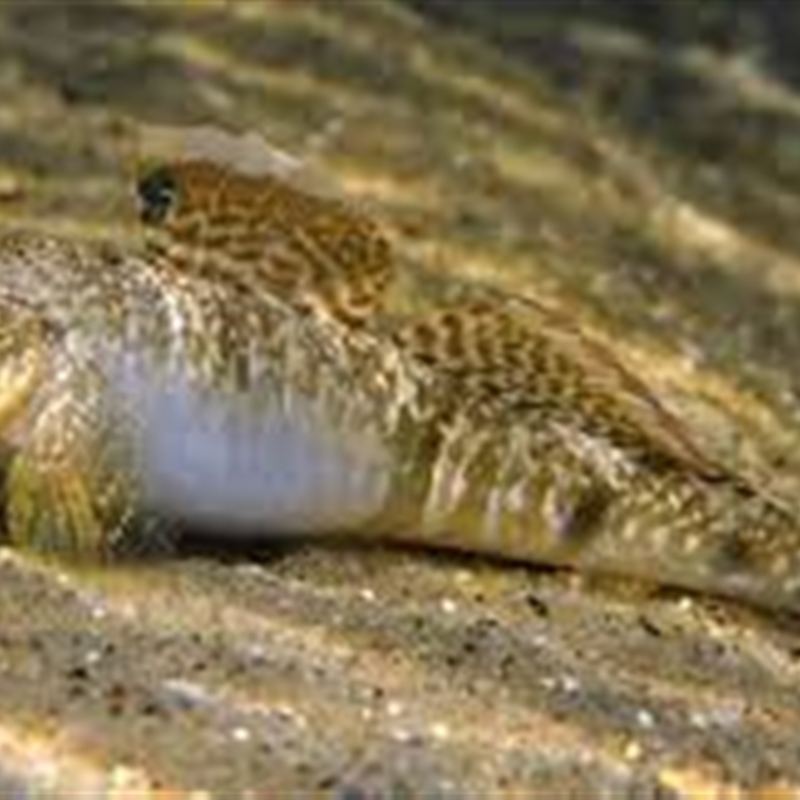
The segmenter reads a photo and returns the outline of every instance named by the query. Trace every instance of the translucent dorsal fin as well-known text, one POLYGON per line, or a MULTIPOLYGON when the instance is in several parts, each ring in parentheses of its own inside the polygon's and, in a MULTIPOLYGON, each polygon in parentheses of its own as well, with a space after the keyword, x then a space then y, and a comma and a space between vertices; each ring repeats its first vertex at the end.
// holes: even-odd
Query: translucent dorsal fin
POLYGON ((310 152, 293 155, 271 143, 257 131, 236 132, 212 125, 180 126, 143 125, 138 128, 136 161, 138 173, 154 164, 194 161, 209 162, 244 177, 270 177, 289 182, 300 191, 322 198, 332 199, 352 205, 334 183, 313 166, 310 159, 314 154, 313 141, 306 149, 310 152))

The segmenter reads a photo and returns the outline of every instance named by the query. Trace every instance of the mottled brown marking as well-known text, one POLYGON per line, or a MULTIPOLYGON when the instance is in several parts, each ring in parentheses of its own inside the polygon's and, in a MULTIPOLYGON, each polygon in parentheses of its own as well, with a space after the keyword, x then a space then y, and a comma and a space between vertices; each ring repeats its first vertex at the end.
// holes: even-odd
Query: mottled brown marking
MULTIPOLYGON (((329 310, 346 321, 358 322, 376 310, 392 275, 391 253, 388 243, 376 224, 367 217, 351 211, 345 203, 304 193, 276 177, 239 175, 204 161, 187 161, 157 168, 157 172, 168 172, 176 187, 176 201, 164 218, 151 223, 152 237, 160 247, 181 248, 197 253, 210 249, 234 259, 241 270, 258 270, 257 275, 247 276, 256 291, 260 280, 268 281, 275 275, 280 290, 287 299, 307 303, 309 298, 317 297, 329 310)), ((271 282, 266 288, 277 291, 271 282)))

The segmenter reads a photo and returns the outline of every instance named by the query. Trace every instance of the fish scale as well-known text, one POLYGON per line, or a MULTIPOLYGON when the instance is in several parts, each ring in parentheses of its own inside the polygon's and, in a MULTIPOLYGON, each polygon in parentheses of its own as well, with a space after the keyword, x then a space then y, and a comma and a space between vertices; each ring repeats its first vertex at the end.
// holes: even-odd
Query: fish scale
POLYGON ((109 557, 128 538, 144 537, 173 519, 220 536, 349 534, 489 553, 494 556, 627 576, 744 599, 759 605, 800 610, 800 527, 792 514, 705 456, 645 387, 570 320, 530 300, 467 284, 423 315, 401 310, 391 249, 378 226, 361 211, 275 175, 249 175, 208 159, 185 159, 158 165, 139 180, 143 243, 115 247, 16 230, 0 234, 0 307, 5 337, 0 344, 0 437, 13 448, 5 492, 10 537, 19 545, 65 556, 109 557), (13 332, 31 329, 31 319, 50 339, 13 332), (29 376, 8 366, 39 363, 29 376))

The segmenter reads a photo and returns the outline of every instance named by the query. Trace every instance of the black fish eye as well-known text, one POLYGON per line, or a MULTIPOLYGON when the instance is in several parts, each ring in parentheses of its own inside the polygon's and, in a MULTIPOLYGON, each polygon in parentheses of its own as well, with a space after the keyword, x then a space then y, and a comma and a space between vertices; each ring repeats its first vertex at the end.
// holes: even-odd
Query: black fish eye
POLYGON ((140 219, 147 224, 157 224, 163 221, 178 195, 178 185, 171 171, 165 167, 159 167, 141 177, 138 182, 137 191, 140 202, 140 219))

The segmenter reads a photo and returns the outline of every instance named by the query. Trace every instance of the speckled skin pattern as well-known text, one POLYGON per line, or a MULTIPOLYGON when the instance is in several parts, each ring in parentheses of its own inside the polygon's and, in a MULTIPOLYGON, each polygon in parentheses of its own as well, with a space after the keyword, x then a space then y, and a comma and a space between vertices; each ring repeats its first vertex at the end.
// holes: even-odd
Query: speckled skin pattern
POLYGON ((263 535, 292 532, 389 538, 601 573, 624 575, 743 599, 759 605, 800 610, 800 528, 793 516, 755 488, 704 457, 645 387, 571 322, 530 301, 474 285, 419 318, 396 306, 392 249, 376 224, 343 201, 314 194, 273 176, 249 176, 200 160, 166 164, 147 172, 139 182, 144 246, 127 250, 16 231, 0 237, 0 431, 7 450, 6 516, 11 539, 19 545, 62 554, 108 555, 156 536, 178 517, 195 523, 192 504, 217 489, 201 517, 222 532, 240 525, 263 535), (166 425, 159 422, 174 395, 181 414, 200 412, 182 435, 198 438, 213 420, 220 434, 180 460, 146 442, 163 443, 166 425), (186 473, 204 474, 202 460, 230 449, 240 484, 254 478, 252 490, 241 495, 250 512, 237 515, 239 499, 223 468, 178 487, 186 473), (330 468, 307 477, 323 451, 331 457, 330 468), (277 457, 251 452, 281 442, 277 457), (297 474, 282 484, 287 463, 297 474))

